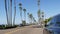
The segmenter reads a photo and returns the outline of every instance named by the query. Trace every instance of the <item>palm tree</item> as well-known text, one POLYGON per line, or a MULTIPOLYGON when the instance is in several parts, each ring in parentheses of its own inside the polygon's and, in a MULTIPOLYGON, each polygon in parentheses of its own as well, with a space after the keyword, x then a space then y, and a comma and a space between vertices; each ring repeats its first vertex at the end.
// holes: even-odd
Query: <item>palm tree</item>
POLYGON ((16 11, 16 0, 14 0, 14 14, 13 25, 15 25, 15 21, 16 11))
POLYGON ((45 24, 44 21, 44 12, 42 12, 42 22, 43 26, 42 24, 43 28, 45 24))
POLYGON ((25 21, 26 21, 26 9, 23 9, 24 13, 24 15, 25 19, 24 17, 25 21))
POLYGON ((37 12, 38 16, 38 25, 39 23, 41 27, 41 16, 40 5, 40 0, 38 0, 38 5, 37 3, 38 7, 38 14, 37 12))
POLYGON ((40 13, 41 15, 40 8, 40 0, 38 0, 38 14, 37 12, 38 16, 38 19, 41 18, 40 15, 41 17, 40 13))
POLYGON ((32 14, 29 14, 29 17, 31 21, 31 25, 32 23, 32 18, 33 18, 32 14))
POLYGON ((30 19, 29 16, 30 17, 29 14, 30 13, 27 13, 28 17, 28 20, 30 24, 30 19))
POLYGON ((5 8, 7 20, 7 24, 9 25, 8 21, 8 17, 7 8, 7 4, 6 0, 4 0, 5 4, 5 8))
POLYGON ((8 13, 7 11, 8 15, 8 22, 10 25, 9 20, 9 12, 8 14, 9 10, 9 0, 8 1, 8 13))
POLYGON ((33 18, 33 22, 36 23, 36 21, 34 17, 33 18))
POLYGON ((10 15, 9 20, 10 20, 9 23, 10 21, 10 26, 12 26, 12 0, 10 0, 10 8, 9 6, 10 10, 10 14, 8 15, 10 15))
POLYGON ((37 3, 38 7, 38 14, 37 12, 38 16, 38 20, 40 17, 40 13, 41 15, 40 8, 40 0, 38 0, 38 5, 37 3))
POLYGON ((41 14, 40 10, 37 12, 38 16, 38 24, 41 24, 41 21, 40 23, 41 19, 41 14))
POLYGON ((29 21, 32 21, 30 22, 32 25, 32 22, 36 22, 36 21, 32 14, 27 13, 28 15, 29 21))
POLYGON ((37 12, 38 16, 39 18, 40 16, 40 10, 37 12))
POLYGON ((38 7, 40 10, 40 0, 38 0, 38 7))
POLYGON ((42 18, 44 18, 44 12, 42 12, 42 18))
POLYGON ((19 3, 20 12, 21 20, 21 24, 22 22, 22 5, 23 4, 19 3))

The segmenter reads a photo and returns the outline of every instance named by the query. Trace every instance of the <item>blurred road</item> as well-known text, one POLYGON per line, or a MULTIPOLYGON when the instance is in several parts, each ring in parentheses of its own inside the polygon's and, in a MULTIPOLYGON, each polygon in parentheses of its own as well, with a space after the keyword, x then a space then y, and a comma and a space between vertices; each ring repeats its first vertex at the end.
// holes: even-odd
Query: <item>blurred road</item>
POLYGON ((1 30, 0 29, 0 34, 43 34, 44 33, 43 30, 45 29, 41 28, 37 28, 36 26, 26 26, 24 27, 19 27, 11 29, 1 30))

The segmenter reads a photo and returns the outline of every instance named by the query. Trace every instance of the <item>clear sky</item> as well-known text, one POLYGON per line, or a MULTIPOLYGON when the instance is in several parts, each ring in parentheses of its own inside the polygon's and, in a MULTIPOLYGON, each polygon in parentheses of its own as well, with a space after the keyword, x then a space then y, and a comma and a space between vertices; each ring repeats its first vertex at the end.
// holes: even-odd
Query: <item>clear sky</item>
MULTIPOLYGON (((45 18, 47 18, 51 17, 60 13, 60 0, 41 0, 40 5, 41 12, 42 11, 44 11, 45 15, 45 18)), ((23 8, 26 8, 28 14, 28 11, 30 14, 31 12, 37 21, 37 10, 38 12, 37 0, 16 0, 16 5, 17 9, 16 7, 17 12, 15 13, 17 13, 16 16, 16 24, 19 24, 20 22, 21 17, 20 19, 20 12, 19 14, 20 10, 19 9, 19 5, 17 4, 22 3, 23 8)), ((5 24, 6 22, 6 15, 4 5, 4 0, 0 0, 0 24, 5 24)), ((26 14, 27 17, 26 18, 28 23, 28 16, 26 14)), ((14 15, 14 10, 12 11, 13 13, 14 15)), ((14 5, 13 6, 14 8, 14 5)), ((12 16, 13 16, 13 15, 12 14, 12 16)))

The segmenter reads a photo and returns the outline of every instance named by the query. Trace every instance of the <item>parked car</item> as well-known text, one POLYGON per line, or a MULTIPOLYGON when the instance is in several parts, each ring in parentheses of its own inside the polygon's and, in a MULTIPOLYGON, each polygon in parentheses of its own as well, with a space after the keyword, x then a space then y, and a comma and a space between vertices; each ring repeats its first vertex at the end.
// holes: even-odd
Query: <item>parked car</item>
POLYGON ((47 25, 45 29, 49 31, 53 34, 60 34, 60 14, 59 14, 55 16, 47 23, 47 25))

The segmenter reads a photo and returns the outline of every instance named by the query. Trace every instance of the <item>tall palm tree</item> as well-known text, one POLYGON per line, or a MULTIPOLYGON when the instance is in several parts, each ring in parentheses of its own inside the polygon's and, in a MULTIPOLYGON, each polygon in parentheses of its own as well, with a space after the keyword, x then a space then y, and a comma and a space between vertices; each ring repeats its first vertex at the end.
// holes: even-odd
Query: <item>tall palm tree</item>
POLYGON ((8 17, 7 8, 7 2, 6 1, 8 0, 4 0, 5 4, 6 15, 7 19, 7 24, 9 25, 8 21, 8 17))
POLYGON ((38 19, 40 16, 40 10, 36 13, 38 14, 38 19))
POLYGON ((23 4, 19 3, 20 14, 21 18, 21 24, 22 22, 22 5, 23 4))
POLYGON ((40 0, 38 0, 38 5, 37 3, 38 7, 38 25, 39 23, 41 27, 41 16, 40 5, 40 0))
POLYGON ((24 13, 24 18, 26 22, 26 9, 25 8, 23 9, 24 13))
POLYGON ((38 16, 38 24, 41 24, 41 14, 40 10, 37 12, 38 16))
POLYGON ((32 14, 29 14, 29 18, 30 18, 32 24, 32 18, 33 18, 32 14))
POLYGON ((8 14, 9 10, 9 0, 8 1, 8 13, 7 11, 8 15, 8 22, 10 25, 9 20, 9 12, 8 14))
POLYGON ((40 16, 40 12, 41 14, 40 9, 40 0, 38 0, 38 5, 37 3, 38 7, 38 19, 40 16))
POLYGON ((30 13, 27 13, 28 17, 28 20, 30 24, 30 19, 29 16, 30 17, 29 14, 30 13))
POLYGON ((11 27, 12 25, 12 0, 10 0, 10 6, 9 9, 10 7, 9 13, 10 11, 9 16, 9 22, 11 27))
POLYGON ((42 22, 43 26, 42 24, 43 28, 45 24, 44 21, 44 12, 42 12, 42 22))
POLYGON ((34 17, 33 18, 33 22, 36 23, 36 21, 34 17))
POLYGON ((15 25, 15 21, 16 11, 16 0, 14 0, 14 14, 13 25, 15 25))
POLYGON ((40 11, 40 0, 38 0, 38 8, 40 11))
POLYGON ((44 12, 42 12, 42 18, 44 18, 44 12))

